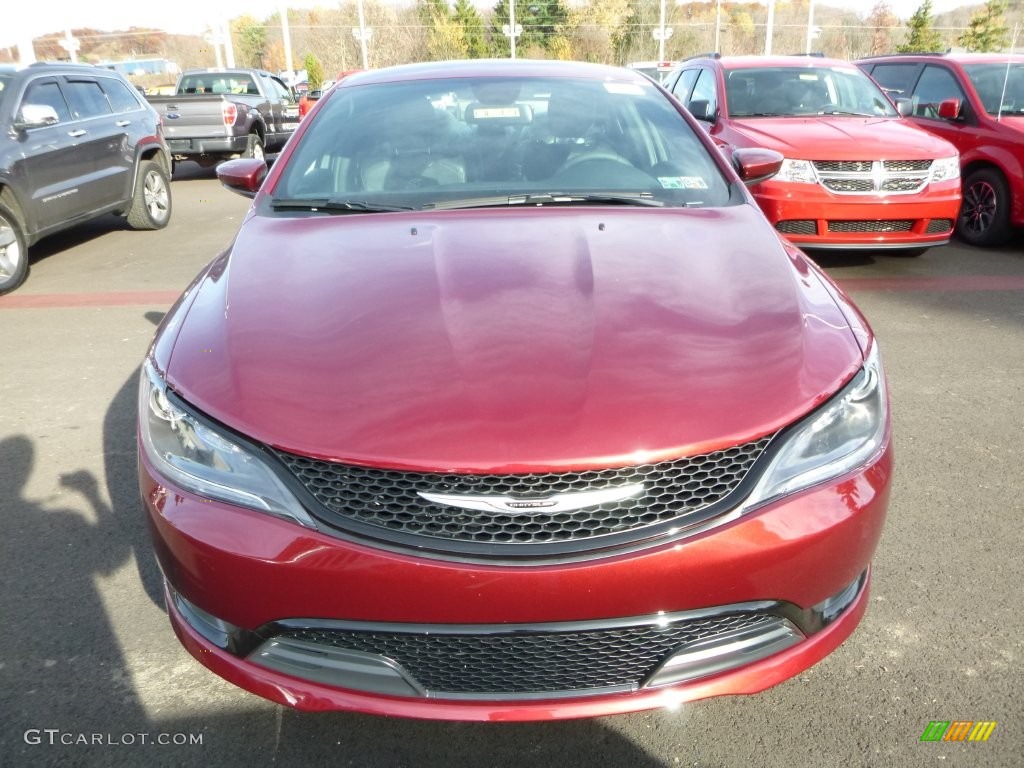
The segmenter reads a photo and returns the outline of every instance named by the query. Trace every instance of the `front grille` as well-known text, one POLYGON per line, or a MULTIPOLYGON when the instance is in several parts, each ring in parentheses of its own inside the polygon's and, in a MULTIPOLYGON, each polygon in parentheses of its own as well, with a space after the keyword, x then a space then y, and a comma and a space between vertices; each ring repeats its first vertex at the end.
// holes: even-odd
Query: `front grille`
POLYGON ((645 538, 651 526, 682 520, 683 524, 724 499, 737 488, 772 438, 766 438, 712 453, 671 461, 614 469, 573 472, 513 475, 476 475, 399 471, 340 464, 277 451, 277 455, 321 507, 313 512, 332 525, 387 540, 408 542, 409 535, 434 549, 446 550, 445 542, 456 542, 486 549, 494 545, 544 545, 592 539, 604 535, 637 532, 635 539, 645 538), (511 497, 528 501, 565 493, 588 491, 637 483, 645 485, 642 493, 627 499, 576 510, 548 511, 541 509, 480 511, 430 502, 418 493, 511 497))
POLYGON ((930 170, 933 160, 891 160, 889 161, 883 161, 883 166, 886 171, 891 172, 917 172, 930 170))
POLYGON ((871 193, 894 194, 912 194, 923 188, 929 182, 932 160, 879 160, 875 161, 813 161, 819 182, 827 189, 836 194, 867 194, 871 193))
POLYGON ((776 226, 777 231, 786 234, 817 235, 817 224, 815 220, 787 220, 778 222, 776 226))
POLYGON ((910 232, 913 226, 913 220, 847 220, 845 221, 828 221, 828 228, 830 232, 845 233, 891 233, 910 232))
POLYGON ((394 661, 432 695, 455 694, 519 694, 581 691, 619 687, 635 689, 681 646, 737 630, 767 630, 779 624, 780 618, 762 612, 696 618, 663 625, 647 623, 641 625, 540 632, 536 628, 494 633, 448 633, 423 630, 413 633, 335 629, 287 629, 274 637, 298 640, 322 646, 366 653, 394 661))
POLYGON ((926 234, 932 234, 945 233, 952 230, 954 222, 950 219, 932 219, 929 223, 926 229, 926 234))
POLYGON ((866 193, 874 190, 874 182, 869 179, 847 179, 840 178, 836 179, 823 179, 822 184, 831 191, 839 193, 866 193))

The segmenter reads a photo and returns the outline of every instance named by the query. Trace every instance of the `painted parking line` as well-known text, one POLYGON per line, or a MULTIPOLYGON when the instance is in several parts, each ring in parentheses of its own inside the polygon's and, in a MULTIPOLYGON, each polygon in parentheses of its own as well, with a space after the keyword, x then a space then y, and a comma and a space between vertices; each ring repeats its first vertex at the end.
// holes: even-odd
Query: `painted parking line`
POLYGON ((963 275, 944 277, 927 277, 923 276, 911 277, 853 278, 838 279, 837 281, 844 290, 853 291, 943 292, 998 291, 1024 291, 1024 275, 963 275))
POLYGON ((168 309, 180 295, 182 291, 158 290, 147 291, 103 292, 45 294, 17 294, 0 297, 0 310, 9 309, 72 308, 101 307, 156 306, 168 309))
MULTIPOLYGON (((848 291, 934 292, 1007 291, 1024 291, 1024 275, 968 275, 945 277, 922 277, 841 278, 837 281, 841 287, 848 291)), ((141 291, 37 294, 17 294, 0 297, 0 309, 30 309, 149 306, 169 307, 180 295, 179 291, 162 290, 141 291)))

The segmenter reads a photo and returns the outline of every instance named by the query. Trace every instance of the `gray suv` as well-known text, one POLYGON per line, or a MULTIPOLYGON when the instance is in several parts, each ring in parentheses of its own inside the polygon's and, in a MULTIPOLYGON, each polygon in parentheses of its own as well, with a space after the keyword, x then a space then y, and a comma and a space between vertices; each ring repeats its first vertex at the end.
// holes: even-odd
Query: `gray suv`
POLYGON ((133 229, 158 229, 166 226, 171 216, 170 159, 158 115, 127 80, 115 72, 90 66, 40 63, 23 68, 0 68, 0 294, 11 291, 23 282, 28 272, 28 247, 48 235, 108 213, 124 215, 133 229))

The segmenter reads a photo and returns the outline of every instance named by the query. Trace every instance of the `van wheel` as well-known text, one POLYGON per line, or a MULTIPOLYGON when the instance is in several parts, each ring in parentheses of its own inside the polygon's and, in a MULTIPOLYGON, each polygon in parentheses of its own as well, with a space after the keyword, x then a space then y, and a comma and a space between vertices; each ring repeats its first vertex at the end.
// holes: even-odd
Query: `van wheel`
POLYGON ((0 294, 6 293, 15 289, 25 280, 28 270, 28 255, 24 230, 18 219, 7 207, 0 205, 0 294))
POLYGON ((263 160, 265 163, 265 158, 264 143, 258 134, 252 133, 248 135, 247 145, 242 157, 263 160))
POLYGON ((168 224, 171 213, 171 197, 168 179, 162 167, 152 159, 140 162, 135 188, 135 192, 131 207, 126 218, 130 227, 137 230, 152 230, 164 228, 168 224))
POLYGON ((957 221, 957 233, 962 240, 974 246, 996 246, 1007 242, 1012 234, 1009 218, 1009 193, 1006 181, 998 170, 991 168, 981 168, 969 174, 963 183, 961 208, 957 221))

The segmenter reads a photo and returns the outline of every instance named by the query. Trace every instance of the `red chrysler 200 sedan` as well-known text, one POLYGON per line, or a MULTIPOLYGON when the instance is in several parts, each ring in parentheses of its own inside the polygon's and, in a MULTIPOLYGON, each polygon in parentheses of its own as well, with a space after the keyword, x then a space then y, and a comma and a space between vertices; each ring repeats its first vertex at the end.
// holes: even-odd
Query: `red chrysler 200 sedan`
POLYGON ((322 97, 269 174, 262 161, 234 160, 218 170, 222 183, 255 199, 232 245, 203 271, 168 314, 143 365, 139 404, 140 481, 174 628, 186 648, 212 671, 250 691, 292 707, 456 720, 529 720, 591 716, 667 706, 712 695, 761 692, 821 660, 853 632, 867 605, 869 566, 883 526, 892 473, 889 406, 877 344, 864 318, 835 285, 769 225, 745 186, 777 172, 783 157, 766 149, 740 149, 726 159, 684 108, 644 76, 624 69, 559 62, 498 61, 425 64, 354 74, 322 97))

